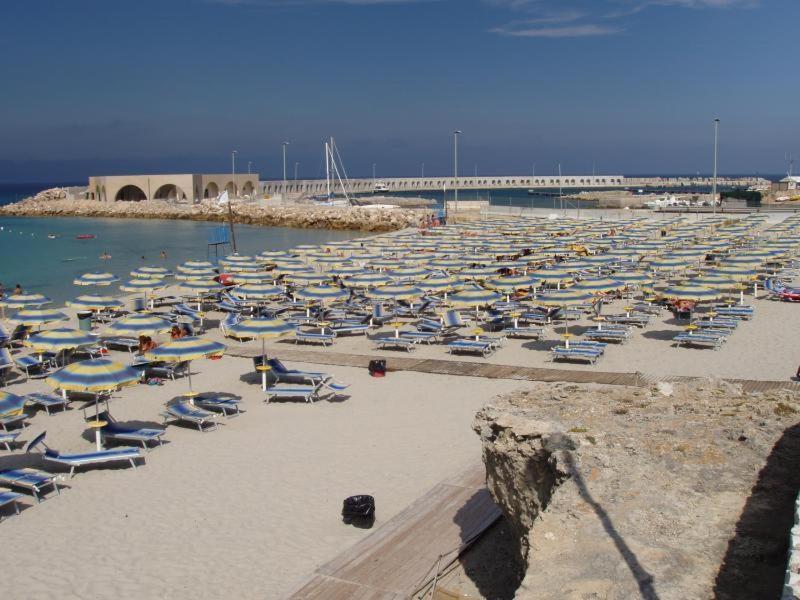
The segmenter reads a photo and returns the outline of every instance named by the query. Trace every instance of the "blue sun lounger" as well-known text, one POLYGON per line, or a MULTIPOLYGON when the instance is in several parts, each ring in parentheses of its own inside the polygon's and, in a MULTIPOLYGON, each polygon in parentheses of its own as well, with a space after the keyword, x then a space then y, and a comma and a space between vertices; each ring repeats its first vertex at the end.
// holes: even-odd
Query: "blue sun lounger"
MULTIPOLYGON (((14 362, 7 348, 0 347, 0 385, 4 385, 8 376, 14 368, 14 362)), ((1 339, 0 343, 2 343, 1 339)))
MULTIPOLYGON (((20 511, 17 502, 23 495, 13 492, 7 492, 0 492, 0 508, 4 507, 11 504, 15 510, 15 514, 19 515, 20 511)), ((3 519, 2 515, 0 515, 0 521, 4 520, 3 519)))
POLYGON ((196 425, 201 432, 218 428, 217 413, 196 407, 185 401, 181 401, 166 407, 165 411, 161 413, 165 420, 165 422, 170 419, 178 421, 182 421, 196 425), (213 427, 206 429, 206 425, 213 425, 213 427))
POLYGON ((27 404, 42 408, 44 408, 49 417, 51 414, 51 408, 56 408, 61 407, 62 412, 66 410, 69 400, 62 395, 40 392, 35 392, 26 395, 25 397, 27 404))
POLYGON ((105 338, 101 341, 107 348, 112 349, 124 350, 130 353, 137 351, 139 347, 138 339, 127 337, 118 336, 120 337, 113 337, 105 338))
POLYGON ((319 399, 319 393, 323 383, 319 383, 315 385, 297 385, 287 384, 283 385, 279 384, 268 387, 266 393, 265 402, 269 402, 273 400, 296 399, 300 398, 306 402, 311 403, 319 399))
POLYGON ((115 421, 108 412, 104 412, 99 414, 99 419, 108 423, 101 430, 102 436, 104 441, 117 441, 141 443, 143 450, 148 450, 148 442, 158 442, 158 445, 162 445, 162 436, 167 432, 163 429, 155 428, 142 428, 124 425, 115 421))
MULTIPOLYGON (((288 369, 279 359, 274 358, 266 360, 266 364, 271 368, 270 374, 274 376, 278 382, 290 383, 299 381, 306 382, 310 382, 314 384, 332 379, 331 375, 321 372, 315 372, 292 369, 288 369)), ((257 357, 258 361, 257 367, 261 364, 261 357, 257 357)))
POLYGON ((32 355, 25 355, 14 358, 14 362, 17 367, 24 372, 29 379, 37 379, 47 377, 50 373, 51 363, 49 359, 40 359, 36 356, 32 355))
POLYGON ((691 334, 685 333, 680 333, 673 338, 673 343, 684 346, 709 347, 717 351, 727 339, 725 336, 713 335, 707 335, 703 333, 695 333, 691 334))
POLYGON ((21 431, 17 430, 12 432, 0 432, 0 444, 5 446, 6 450, 12 451, 11 444, 15 442, 21 431))
POLYGON ((459 339, 447 344, 449 354, 450 353, 470 353, 479 354, 484 357, 487 357, 495 351, 496 347, 491 341, 459 339))
POLYGON ((584 337, 591 340, 625 343, 630 337, 630 332, 627 330, 620 330, 604 328, 600 330, 596 329, 592 329, 585 332, 584 337))
POLYGON ((751 319, 754 315, 754 308, 751 306, 722 306, 714 309, 718 316, 725 317, 732 317, 747 320, 751 319))
POLYGON ((403 349, 410 353, 417 345, 417 340, 405 337, 396 337, 392 335, 390 336, 378 338, 374 340, 377 349, 388 349, 392 348, 399 349, 403 349))
POLYGON ((297 330, 295 332, 295 343, 301 342, 308 343, 321 343, 323 346, 332 345, 336 336, 334 333, 327 333, 309 332, 297 330))
POLYGON ((50 448, 44 442, 46 435, 46 430, 31 441, 26 448, 27 453, 40 444, 44 447, 44 460, 70 467, 70 478, 74 477, 75 471, 78 467, 90 465, 98 465, 113 462, 128 461, 133 468, 137 468, 136 459, 143 458, 141 452, 138 448, 130 447, 81 453, 66 454, 50 448))
POLYGON ((552 349, 552 361, 560 360, 571 361, 583 361, 593 365, 602 355, 603 351, 595 348, 579 347, 571 344, 569 348, 563 346, 559 346, 552 349))
POLYGON ((240 400, 229 396, 205 395, 195 397, 195 405, 210 411, 220 411, 226 418, 232 415, 237 417, 240 413, 239 406, 240 400))
POLYGON ((505 328, 503 331, 508 337, 519 338, 528 338, 539 339, 544 335, 545 331, 544 327, 524 326, 512 327, 505 328))
POLYGON ((44 495, 44 490, 51 486, 59 496, 61 494, 57 484, 56 475, 48 472, 30 468, 19 468, 0 471, 0 485, 13 488, 20 488, 31 492, 37 502, 41 502, 44 495))
POLYGON ((418 343, 425 343, 429 345, 439 340, 439 334, 432 332, 420 331, 400 330, 399 333, 400 337, 412 340, 418 343))

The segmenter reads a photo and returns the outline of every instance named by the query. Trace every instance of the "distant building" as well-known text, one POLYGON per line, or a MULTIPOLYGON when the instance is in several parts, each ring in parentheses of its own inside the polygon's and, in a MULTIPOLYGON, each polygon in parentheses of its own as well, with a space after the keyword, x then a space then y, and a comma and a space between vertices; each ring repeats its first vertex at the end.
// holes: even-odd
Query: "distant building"
POLYGON ((165 200, 183 202, 196 201, 207 198, 215 198, 225 191, 232 197, 253 197, 259 193, 259 175, 255 173, 235 174, 184 174, 162 175, 130 175, 96 176, 90 177, 86 195, 87 199, 105 202, 116 201, 132 201, 165 200))
POLYGON ((771 191, 783 191, 796 190, 800 189, 800 176, 788 176, 777 182, 773 182, 771 185, 771 191))

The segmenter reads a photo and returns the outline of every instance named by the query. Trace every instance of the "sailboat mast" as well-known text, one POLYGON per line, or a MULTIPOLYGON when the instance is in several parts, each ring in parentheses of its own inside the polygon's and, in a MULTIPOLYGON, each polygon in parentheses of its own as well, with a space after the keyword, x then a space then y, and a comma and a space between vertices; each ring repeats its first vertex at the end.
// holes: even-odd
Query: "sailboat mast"
POLYGON ((331 198, 330 177, 330 160, 329 145, 327 141, 325 144, 325 152, 326 174, 326 178, 327 198, 329 199, 331 198))

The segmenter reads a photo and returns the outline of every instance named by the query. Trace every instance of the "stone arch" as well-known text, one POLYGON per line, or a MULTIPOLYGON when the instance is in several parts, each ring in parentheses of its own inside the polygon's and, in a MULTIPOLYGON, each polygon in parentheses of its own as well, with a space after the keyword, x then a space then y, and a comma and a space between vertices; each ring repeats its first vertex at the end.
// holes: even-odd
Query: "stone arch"
POLYGON ((164 184, 155 191, 153 198, 157 200, 163 200, 174 201, 187 199, 185 194, 176 184, 164 184))
POLYGON ((238 189, 236 185, 233 181, 230 181, 225 185, 224 190, 228 192, 229 196, 235 197, 237 194, 237 189, 238 189))
POLYGON ((211 181, 206 186, 203 194, 204 198, 214 198, 218 197, 220 193, 219 186, 215 182, 211 181))
POLYGON ((142 189, 135 185, 130 184, 122 187, 115 195, 115 201, 141 201, 146 200, 146 194, 142 189))
POLYGON ((246 196, 252 196, 254 192, 255 189, 253 184, 252 181, 246 181, 242 188, 242 194, 246 196))

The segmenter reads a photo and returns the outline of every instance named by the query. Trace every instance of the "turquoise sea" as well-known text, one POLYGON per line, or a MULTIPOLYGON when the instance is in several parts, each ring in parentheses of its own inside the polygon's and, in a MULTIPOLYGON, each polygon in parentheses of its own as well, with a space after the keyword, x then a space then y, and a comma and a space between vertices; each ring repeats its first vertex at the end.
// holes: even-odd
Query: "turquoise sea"
MULTIPOLYGON (((72 286, 72 280, 80 274, 95 271, 109 271, 125 280, 129 279, 130 271, 140 266, 151 265, 174 267, 181 262, 191 259, 206 259, 209 231, 221 224, 189 221, 118 219, 26 217, 0 217, 0 281, 8 289, 19 283, 26 291, 42 293, 61 303, 82 294, 94 292, 120 294, 117 285, 98 288, 72 286), (95 239, 79 240, 75 237, 82 234, 94 234, 95 239), (99 258, 104 252, 111 255, 111 259, 105 260, 99 258), (166 251, 167 259, 160 259, 161 250, 166 251), (47 238, 50 233, 57 235, 55 239, 47 238)), ((300 244, 314 244, 363 236, 363 232, 298 229, 236 225, 235 229, 239 254, 249 254, 269 250, 284 250, 300 244)))

